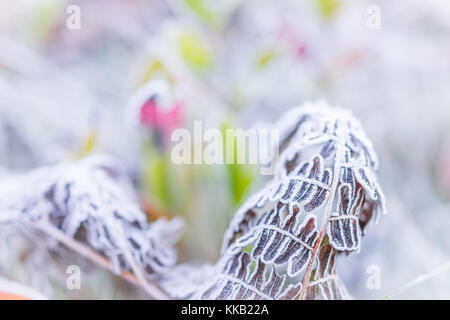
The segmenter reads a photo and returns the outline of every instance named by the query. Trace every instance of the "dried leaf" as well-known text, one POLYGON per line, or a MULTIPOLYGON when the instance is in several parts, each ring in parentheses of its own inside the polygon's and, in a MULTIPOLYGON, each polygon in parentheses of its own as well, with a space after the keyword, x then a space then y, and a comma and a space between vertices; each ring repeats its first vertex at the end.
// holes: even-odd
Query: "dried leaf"
POLYGON ((298 223, 298 216, 299 210, 296 206, 291 213, 286 213, 287 207, 281 204, 277 210, 273 210, 263 215, 260 222, 245 235, 238 239, 233 246, 233 250, 244 248, 251 243, 255 243, 252 253, 253 258, 260 258, 263 263, 268 264, 282 265, 287 263, 287 273, 291 278, 297 275, 303 270, 310 258, 313 245, 318 235, 315 218, 313 215, 306 218, 303 224, 298 223))
POLYGON ((240 300, 254 300, 269 299, 288 300, 295 297, 294 293, 298 291, 301 286, 301 283, 295 286, 291 285, 284 287, 286 276, 277 274, 274 268, 269 269, 267 264, 258 259, 252 271, 252 258, 247 252, 241 252, 229 257, 221 273, 214 280, 212 285, 198 295, 199 299, 218 299, 223 300, 227 299, 240 300))
POLYGON ((133 271, 133 263, 141 268, 146 277, 151 277, 165 270, 176 263, 176 255, 173 245, 177 240, 183 223, 178 219, 167 221, 162 219, 150 224, 146 221, 146 215, 141 211, 132 197, 125 178, 121 174, 115 163, 111 159, 102 157, 92 157, 72 163, 65 163, 52 167, 36 169, 26 173, 4 175, 0 187, 1 200, 0 205, 0 222, 20 221, 31 228, 49 225, 58 229, 68 236, 86 244, 111 261, 114 272, 133 271))
POLYGON ((336 273, 335 263, 337 251, 329 244, 321 246, 317 261, 318 264, 314 276, 313 281, 311 281, 307 290, 306 295, 307 299, 319 299, 332 300, 349 299, 350 296, 336 273))

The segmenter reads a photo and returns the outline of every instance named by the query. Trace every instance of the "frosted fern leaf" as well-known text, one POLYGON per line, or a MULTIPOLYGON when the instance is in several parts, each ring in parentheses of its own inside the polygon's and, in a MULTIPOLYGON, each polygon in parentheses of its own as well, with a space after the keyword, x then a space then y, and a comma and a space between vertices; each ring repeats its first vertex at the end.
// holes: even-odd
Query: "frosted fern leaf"
POLYGON ((288 300, 295 297, 302 284, 295 285, 291 284, 285 286, 286 276, 278 274, 273 268, 258 259, 254 264, 251 257, 247 252, 240 252, 230 257, 222 271, 213 282, 213 285, 208 288, 197 296, 197 298, 206 299, 213 299, 254 300, 269 299, 288 300))
POLYGON ((316 299, 337 300, 350 298, 350 296, 342 282, 340 280, 336 273, 336 267, 335 263, 336 259, 336 250, 329 244, 325 244, 320 249, 319 255, 318 255, 316 271, 310 283, 306 293, 306 299, 316 299))
POLYGON ((48 226, 53 227, 70 237, 88 245, 109 260, 115 272, 129 271, 134 272, 132 265, 136 265, 142 270, 146 277, 150 278, 176 263, 176 255, 173 245, 177 240, 183 223, 178 218, 170 221, 162 220, 149 224, 144 213, 138 207, 132 197, 125 178, 121 174, 115 163, 109 158, 96 156, 72 163, 65 163, 52 167, 36 169, 27 173, 2 175, 0 187, 0 222, 21 222, 32 229, 47 230, 48 226))
POLYGON ((219 271, 215 282, 209 284, 199 297, 218 299, 258 297, 280 299, 279 292, 265 295, 258 291, 250 293, 252 284, 260 284, 269 270, 291 285, 290 290, 296 290, 295 294, 282 295, 283 298, 312 299, 342 299, 350 297, 336 273, 335 263, 338 253, 360 250, 362 231, 372 216, 385 211, 385 201, 375 175, 378 164, 376 155, 359 122, 348 112, 337 107, 333 108, 322 101, 303 105, 286 113, 276 126, 280 131, 281 140, 280 153, 275 176, 261 191, 251 197, 237 212, 225 234, 220 265, 230 266, 219 271), (250 276, 249 265, 257 266, 256 270, 265 270, 250 276), (231 268, 237 261, 241 264, 238 269, 231 268))
POLYGON ((248 232, 237 240, 233 245, 233 250, 241 250, 250 244, 255 243, 251 254, 255 258, 260 258, 263 263, 279 265, 287 264, 287 274, 292 277, 298 275, 305 267, 311 256, 312 247, 318 236, 315 217, 312 215, 306 217, 304 223, 300 224, 297 221, 299 209, 295 206, 292 213, 287 212, 287 206, 279 203, 277 208, 264 214, 255 226, 248 232))

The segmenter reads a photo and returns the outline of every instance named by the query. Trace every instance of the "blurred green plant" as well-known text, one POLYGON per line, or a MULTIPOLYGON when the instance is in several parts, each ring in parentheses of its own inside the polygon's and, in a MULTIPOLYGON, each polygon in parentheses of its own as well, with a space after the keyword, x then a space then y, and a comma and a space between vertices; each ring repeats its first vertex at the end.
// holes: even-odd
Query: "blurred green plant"
POLYGON ((265 50, 257 57, 256 64, 259 70, 260 69, 264 69, 273 59, 276 55, 276 49, 274 48, 270 48, 265 50))
POLYGON ((255 179, 256 175, 256 170, 255 166, 247 164, 241 164, 237 163, 240 151, 237 145, 237 138, 233 136, 233 141, 226 141, 226 129, 232 129, 232 126, 226 123, 222 123, 221 127, 223 139, 224 153, 225 155, 229 154, 233 154, 234 160, 232 164, 226 164, 227 173, 228 177, 230 193, 232 200, 234 206, 238 206, 242 201, 249 190, 252 183, 255 179))
POLYGON ((215 27, 219 27, 219 20, 216 14, 206 5, 204 0, 185 0, 185 2, 192 11, 204 22, 215 27))
POLYGON ((169 187, 170 179, 168 175, 169 173, 168 167, 169 163, 165 154, 160 152, 152 146, 145 146, 143 153, 144 164, 143 169, 143 184, 144 190, 147 195, 151 195, 152 201, 158 206, 162 208, 167 209, 172 206, 172 199, 169 187))
POLYGON ((91 154, 95 149, 98 143, 97 140, 97 136, 96 132, 92 132, 88 134, 88 136, 82 141, 82 145, 80 149, 76 154, 76 158, 82 158, 91 154))

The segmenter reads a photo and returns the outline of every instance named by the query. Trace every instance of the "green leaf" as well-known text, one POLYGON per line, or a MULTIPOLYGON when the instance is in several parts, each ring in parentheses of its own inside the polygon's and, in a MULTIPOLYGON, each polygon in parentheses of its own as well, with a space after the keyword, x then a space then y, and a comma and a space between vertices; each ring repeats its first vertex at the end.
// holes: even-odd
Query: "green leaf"
POLYGON ((147 65, 145 65, 143 69, 143 73, 139 80, 139 85, 143 85, 152 79, 156 77, 162 77, 172 84, 174 80, 173 76, 169 73, 161 61, 152 58, 148 61, 147 65))
POLYGON ((146 193, 160 206, 166 209, 170 207, 170 192, 168 184, 167 165, 164 155, 151 146, 144 148, 143 181, 143 186, 146 193))
POLYGON ((257 59, 257 67, 260 69, 262 69, 266 67, 270 61, 274 60, 273 59, 276 55, 276 50, 273 48, 266 50, 263 52, 261 54, 257 59))
POLYGON ((329 19, 333 18, 337 11, 339 7, 339 0, 317 0, 318 2, 319 11, 324 18, 329 19))
POLYGON ((204 0, 185 0, 186 3, 193 12, 203 21, 215 27, 219 26, 218 25, 218 20, 216 15, 205 5, 204 0))
POLYGON ((232 127, 226 124, 222 124, 221 128, 224 141, 223 140, 224 150, 224 155, 230 154, 232 152, 234 160, 233 164, 226 164, 229 180, 230 192, 232 197, 233 203, 236 206, 240 204, 247 193, 251 184, 255 180, 256 171, 254 166, 246 164, 237 164, 238 155, 237 140, 235 136, 234 141, 226 141, 226 130, 232 127))
POLYGON ((90 154, 94 150, 97 145, 97 137, 95 133, 93 132, 92 132, 84 139, 82 145, 81 150, 79 150, 76 156, 76 158, 82 158, 90 154))

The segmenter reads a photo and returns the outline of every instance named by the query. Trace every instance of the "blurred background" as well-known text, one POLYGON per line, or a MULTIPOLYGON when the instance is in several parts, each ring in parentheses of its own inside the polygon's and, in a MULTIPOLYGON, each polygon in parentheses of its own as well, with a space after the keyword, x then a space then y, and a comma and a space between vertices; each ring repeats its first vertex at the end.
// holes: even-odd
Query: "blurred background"
MULTIPOLYGON (((379 298, 423 274, 438 270, 450 260, 450 3, 445 0, 422 1, 418 0, 306 0, 302 1, 220 0, 122 0, 72 1, 50 0, 2 0, 0 6, 0 165, 9 169, 24 170, 101 152, 116 155, 132 178, 140 195, 142 207, 151 220, 161 217, 183 216, 186 220, 186 230, 178 248, 180 262, 214 262, 218 257, 223 233, 238 206, 265 181, 251 165, 174 165, 170 159, 170 134, 177 127, 191 128, 194 120, 202 120, 205 128, 249 128, 261 123, 272 123, 286 110, 307 100, 324 99, 352 110, 361 121, 380 158, 379 180, 387 198, 388 215, 369 225, 361 251, 339 259, 339 272, 350 293, 361 300, 379 298), (379 267, 381 284, 380 289, 368 289, 371 266, 379 267), (158 95, 157 104, 147 100, 158 95)), ((0 275, 34 286, 54 298, 138 298, 143 296, 131 287, 125 286, 107 272, 90 268, 88 284, 74 294, 58 284, 57 267, 48 267, 50 278, 32 274, 23 262, 21 239, 14 245, 0 248, 0 275)), ((393 297, 408 299, 450 299, 450 270, 399 293, 393 297)))

